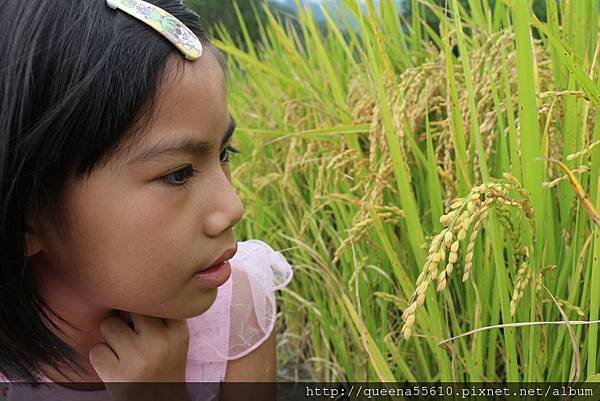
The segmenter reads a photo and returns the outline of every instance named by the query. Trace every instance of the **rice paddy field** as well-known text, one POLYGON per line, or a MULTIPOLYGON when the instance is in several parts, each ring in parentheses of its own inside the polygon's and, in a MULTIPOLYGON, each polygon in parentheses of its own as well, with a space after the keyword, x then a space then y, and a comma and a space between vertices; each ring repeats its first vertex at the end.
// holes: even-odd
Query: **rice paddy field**
POLYGON ((356 0, 343 0, 323 6, 326 29, 320 29, 308 8, 298 0, 299 14, 295 23, 269 13, 261 22, 259 43, 233 41, 222 31, 223 39, 214 42, 229 58, 232 113, 238 122, 236 145, 242 153, 232 159, 233 180, 247 212, 235 230, 239 239, 260 238, 281 252, 295 268, 294 280, 278 296, 278 354, 280 380, 365 381, 600 381, 600 340, 598 334, 600 306, 600 153, 599 6, 597 0, 545 0, 546 19, 540 21, 529 0, 453 1, 411 0, 412 18, 403 20, 395 0, 366 1, 365 8, 356 0), (435 16, 439 27, 426 23, 425 13, 435 16), (333 6, 343 21, 333 20, 333 6))

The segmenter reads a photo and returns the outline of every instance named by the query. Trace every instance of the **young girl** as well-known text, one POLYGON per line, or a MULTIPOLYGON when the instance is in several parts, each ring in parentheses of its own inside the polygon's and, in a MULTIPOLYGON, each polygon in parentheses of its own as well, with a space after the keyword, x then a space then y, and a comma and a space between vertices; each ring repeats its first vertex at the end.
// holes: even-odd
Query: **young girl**
POLYGON ((221 381, 275 381, 275 291, 289 284, 293 270, 282 255, 260 240, 237 242, 233 230, 245 211, 233 189, 228 162, 235 122, 227 110, 227 67, 223 56, 212 46, 195 13, 176 0, 91 0, 3 0, 0 16, 0 380, 8 383, 7 399, 68 400, 134 399, 111 382, 213 382, 165 400, 218 400, 221 381))

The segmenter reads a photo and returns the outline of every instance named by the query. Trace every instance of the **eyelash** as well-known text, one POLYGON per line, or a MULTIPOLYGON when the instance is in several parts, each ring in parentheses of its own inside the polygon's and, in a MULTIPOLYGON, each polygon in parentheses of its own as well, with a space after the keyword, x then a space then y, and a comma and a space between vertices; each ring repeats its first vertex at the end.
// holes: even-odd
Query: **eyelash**
MULTIPOLYGON (((177 188, 181 188, 190 182, 191 178, 198 172, 190 165, 185 166, 185 167, 160 178, 161 181, 170 186, 177 188), (183 181, 178 181, 174 182, 170 180, 174 177, 177 179, 181 173, 185 173, 185 177, 179 179, 183 181)), ((221 160, 221 164, 228 164, 230 161, 232 156, 230 152, 238 154, 242 152, 231 146, 228 146, 224 151, 226 156, 225 161, 221 160)))

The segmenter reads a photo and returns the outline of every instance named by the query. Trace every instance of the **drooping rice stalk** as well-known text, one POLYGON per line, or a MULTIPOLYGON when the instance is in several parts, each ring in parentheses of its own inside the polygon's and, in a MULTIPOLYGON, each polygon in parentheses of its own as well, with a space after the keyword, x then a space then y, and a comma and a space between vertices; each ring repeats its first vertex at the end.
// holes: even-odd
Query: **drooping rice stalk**
POLYGON ((230 101, 238 126, 236 142, 242 154, 232 162, 234 183, 246 208, 246 217, 236 228, 238 238, 262 238, 281 251, 296 268, 295 281, 281 294, 280 347, 283 374, 298 369, 316 380, 523 381, 564 381, 577 377, 582 380, 600 372, 598 325, 600 310, 600 230, 597 213, 600 208, 600 92, 598 88, 598 8, 592 2, 546 0, 547 22, 538 21, 529 1, 468 2, 468 6, 449 0, 445 8, 430 0, 410 1, 414 12, 409 19, 399 13, 394 0, 367 1, 362 8, 357 0, 343 0, 323 6, 325 29, 318 28, 309 7, 296 0, 300 12, 295 25, 265 9, 268 19, 261 21, 262 43, 254 44, 243 34, 248 50, 229 39, 216 43, 229 57, 232 87, 230 101), (427 13, 439 19, 439 33, 425 23, 427 13), (564 321, 565 317, 584 322, 576 325, 527 323, 564 321))

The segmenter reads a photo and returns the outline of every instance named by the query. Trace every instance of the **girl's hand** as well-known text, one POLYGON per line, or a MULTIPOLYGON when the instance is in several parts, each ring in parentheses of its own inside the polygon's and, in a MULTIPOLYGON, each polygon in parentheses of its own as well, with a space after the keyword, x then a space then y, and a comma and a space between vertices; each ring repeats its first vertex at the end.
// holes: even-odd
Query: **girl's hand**
POLYGON ((134 313, 129 313, 134 326, 134 330, 119 317, 113 316, 106 318, 101 325, 101 331, 107 343, 98 344, 91 349, 88 356, 91 364, 112 395, 115 401, 146 400, 187 400, 187 393, 185 383, 185 372, 189 341, 189 330, 186 320, 163 319, 134 313), (168 385, 146 384, 140 382, 180 382, 168 385), (169 392, 161 399, 159 388, 169 392), (134 385, 127 385, 123 382, 139 382, 134 385), (113 384, 109 382, 121 382, 113 384))

